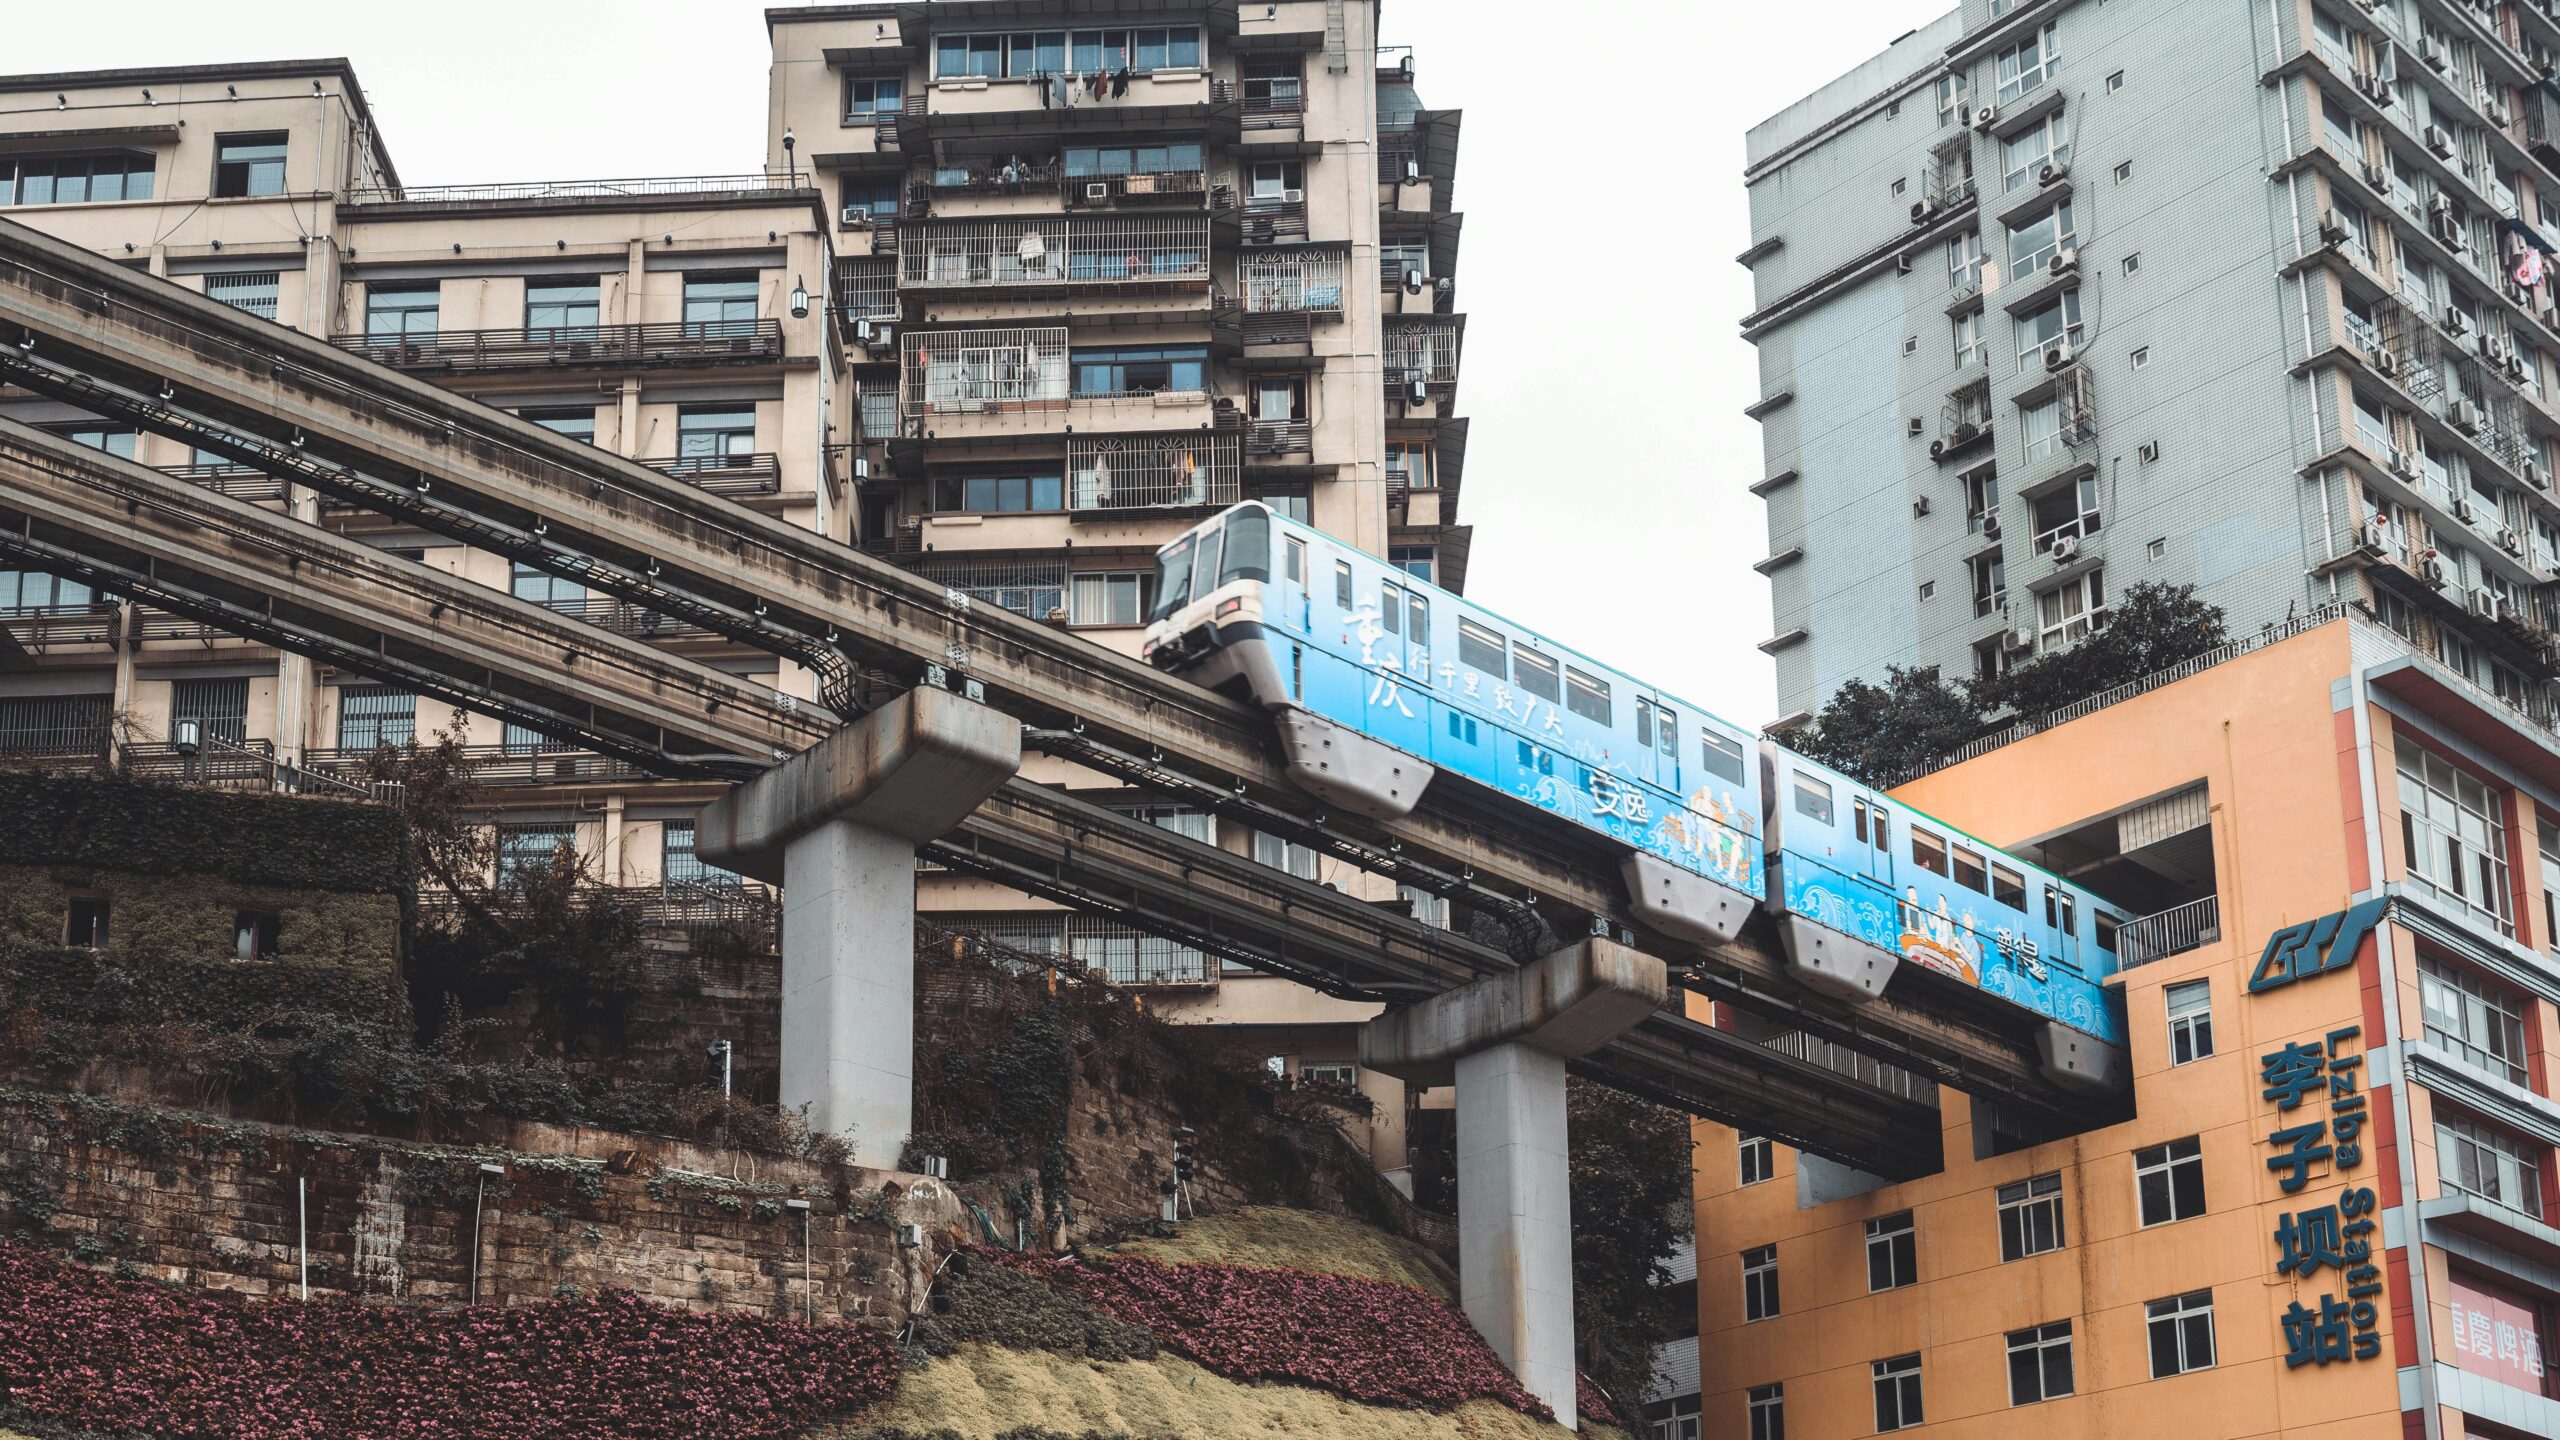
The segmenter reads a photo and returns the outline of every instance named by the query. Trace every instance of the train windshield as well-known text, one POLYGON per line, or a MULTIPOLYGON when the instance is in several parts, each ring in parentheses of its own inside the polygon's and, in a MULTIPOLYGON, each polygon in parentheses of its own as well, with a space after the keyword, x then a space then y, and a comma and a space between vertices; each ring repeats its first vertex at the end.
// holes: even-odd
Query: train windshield
POLYGON ((1188 601, 1194 551, 1203 534, 1185 535, 1163 550, 1158 556, 1154 605, 1149 616, 1150 622, 1164 620, 1188 601))
POLYGON ((1158 555, 1155 602, 1148 619, 1162 621, 1195 599, 1205 598, 1222 584, 1243 580, 1267 582, 1270 575, 1269 515, 1258 508, 1241 508, 1227 517, 1223 524, 1213 524, 1173 543, 1158 555))

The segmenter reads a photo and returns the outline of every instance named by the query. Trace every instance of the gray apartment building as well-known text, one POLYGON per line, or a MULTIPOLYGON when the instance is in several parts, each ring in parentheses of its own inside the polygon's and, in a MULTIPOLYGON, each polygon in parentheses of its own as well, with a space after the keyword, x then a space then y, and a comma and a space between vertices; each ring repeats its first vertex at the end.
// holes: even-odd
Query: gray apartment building
POLYGON ((2551 724, 2560 511, 2552 486, 2560 419, 2560 322, 2551 277, 2560 240, 2560 23, 2551 4, 2444 0, 2145 0, 1970 0, 1749 132, 1753 310, 1742 325, 1757 351, 1769 552, 1757 565, 1770 579, 1780 708, 1792 717, 1892 662, 1981 675, 2085 638, 2126 586, 2193 583, 2239 634, 2326 606, 2357 606, 2539 724, 2551 724))

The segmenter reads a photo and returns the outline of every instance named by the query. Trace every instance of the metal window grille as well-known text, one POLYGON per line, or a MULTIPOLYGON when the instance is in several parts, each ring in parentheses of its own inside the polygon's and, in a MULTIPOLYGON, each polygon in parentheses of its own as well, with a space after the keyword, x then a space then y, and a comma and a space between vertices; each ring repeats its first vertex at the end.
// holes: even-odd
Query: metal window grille
POLYGON ((1207 957, 1196 949, 1145 934, 1113 920, 1089 915, 991 912, 936 917, 941 924, 977 932, 1002 945, 1027 954, 1073 960, 1115 984, 1207 984, 1216 977, 1207 957))
POLYGON ((885 439, 895 436, 898 430, 898 393, 890 387, 881 386, 876 388, 865 387, 860 394, 860 412, 863 437, 870 440, 885 439))
POLYGON ((848 319, 896 319, 899 313, 897 263, 894 257, 842 259, 837 266, 837 281, 842 309, 848 319))
POLYGON ((416 697, 408 692, 382 685, 345 685, 338 689, 337 748, 343 751, 369 752, 381 745, 400 745, 414 738, 416 697))
POLYGON ((556 853, 574 845, 576 826, 570 823, 533 823, 529 824, 503 824, 498 827, 497 878, 500 884, 519 879, 534 868, 548 864, 556 853))
POLYGON ((1308 311, 1337 314, 1342 310, 1344 257, 1337 251, 1248 253, 1239 256, 1239 282, 1247 314, 1258 314, 1308 311))
POLYGON ((941 331, 906 336, 903 362, 903 414, 910 418, 928 415, 978 413, 1063 404, 1069 394, 1068 333, 1063 327, 1033 329, 941 331))
POLYGON ((0 755, 41 756, 92 756, 104 754, 112 711, 112 697, 108 695, 0 698, 0 755))
POLYGON ((691 821, 666 821, 662 828, 661 887, 691 887, 718 890, 744 890, 743 876, 701 860, 696 851, 697 826, 691 821))
POLYGON ((962 560, 928 560, 915 567, 924 577, 973 597, 1040 621, 1065 605, 1066 566, 1063 559, 1027 557, 981 557, 962 560))
POLYGON ((193 719, 200 723, 203 736, 240 744, 245 743, 249 683, 246 677, 219 679, 180 680, 173 683, 171 717, 173 730, 178 721, 193 719))
POLYGON ((1241 440, 1236 432, 1195 431, 1155 435, 1071 435, 1068 440, 1068 468, 1071 480, 1070 509, 1082 511, 1234 504, 1240 497, 1241 440))
POLYGON ((205 292, 208 297, 264 319, 276 319, 280 276, 278 272, 248 273, 207 275, 205 292))
POLYGON ((1442 320, 1417 323, 1399 323, 1388 325, 1384 339, 1386 352, 1385 369, 1389 385, 1407 384, 1417 379, 1432 385, 1454 384, 1457 378, 1459 357, 1459 333, 1457 325, 1442 320))
POLYGON ((1206 285, 1210 277, 1210 221, 1205 217, 1109 215, 926 223, 909 226, 901 242, 899 284, 904 288, 995 288, 1068 284, 1187 283, 1206 285))

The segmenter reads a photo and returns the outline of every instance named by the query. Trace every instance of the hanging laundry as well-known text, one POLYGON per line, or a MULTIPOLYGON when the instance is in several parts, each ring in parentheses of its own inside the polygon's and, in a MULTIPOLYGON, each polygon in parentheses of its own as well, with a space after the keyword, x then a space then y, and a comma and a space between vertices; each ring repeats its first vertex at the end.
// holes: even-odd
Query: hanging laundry
POLYGON ((1073 78, 1070 72, 1059 72, 1050 76, 1047 89, 1054 92, 1058 106, 1073 106, 1073 78))
POLYGON ((1089 90, 1092 98, 1099 100, 1105 98, 1109 83, 1109 76, 1105 70, 1097 69, 1089 78, 1089 90))
POLYGON ((1112 94, 1115 99, 1126 95, 1132 72, 1125 65, 1113 79, 1112 94))
POLYGON ((1025 231, 1018 245, 1017 256, 1022 270, 1027 273, 1039 273, 1046 270, 1046 249, 1044 237, 1035 229, 1025 231))
POLYGON ((2546 269, 2544 258, 2540 251, 2527 247, 2515 260, 2511 275, 2512 282, 2522 288, 2532 288, 2542 282, 2546 269))

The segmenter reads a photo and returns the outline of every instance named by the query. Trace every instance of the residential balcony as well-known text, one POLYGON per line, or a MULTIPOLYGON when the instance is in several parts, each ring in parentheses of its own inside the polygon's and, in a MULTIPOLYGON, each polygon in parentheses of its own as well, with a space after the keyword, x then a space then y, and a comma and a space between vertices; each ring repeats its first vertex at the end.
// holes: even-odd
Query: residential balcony
POLYGON ((192 465, 155 467, 172 477, 200 484, 232 498, 250 501, 283 500, 287 492, 287 482, 250 466, 233 464, 190 464, 192 465))
POLYGON ((2221 939, 2218 895, 2209 895, 2126 923, 2119 932, 2119 957, 2123 968, 2130 968, 2200 948, 2221 939))
POLYGON ((1288 192, 1279 196, 1249 196, 1243 203, 1242 233, 1246 244, 1267 244, 1305 240, 1309 236, 1307 207, 1301 192, 1288 192))
POLYGON ((1244 451, 1248 458, 1285 462, 1301 457, 1310 457, 1312 452, 1312 423, 1307 420, 1252 420, 1245 423, 1243 429, 1244 451))
POLYGON ((1303 124, 1304 110, 1303 94, 1292 89, 1289 93, 1247 94, 1240 99, 1239 106, 1241 127, 1248 131, 1299 127, 1303 124))
POLYGON ((1068 507, 1072 514, 1104 516, 1131 511, 1223 507, 1241 499, 1239 435, 1232 429, 1145 435, 1096 435, 1080 432, 1067 437, 1068 507))
POLYGON ((1457 383, 1463 322, 1461 317, 1449 316, 1429 319, 1391 318, 1384 325, 1382 371, 1387 391, 1409 396, 1417 385, 1430 395, 1444 399, 1457 383))
POLYGON ((60 646, 106 644, 115 638, 118 606, 112 600, 73 604, 0 607, 0 629, 6 629, 23 649, 36 654, 60 646))
POLYGON ((1139 74, 1105 84, 1105 94, 1096 98, 1089 85, 1068 93, 1068 77, 1041 74, 1013 77, 952 77, 931 81, 922 93, 907 96, 899 115, 899 144, 909 151, 924 151, 936 140, 1069 130, 1123 133, 1202 131, 1215 143, 1233 143, 1242 118, 1232 83, 1200 69, 1168 70, 1139 74))
POLYGON ((1136 217, 1115 215, 928 222, 912 225, 902 243, 898 281, 901 292, 1070 292, 1172 287, 1206 292, 1211 282, 1211 239, 1207 217, 1136 217))
POLYGON ((781 469, 778 455, 771 452, 743 452, 722 454, 644 459, 640 462, 665 474, 686 480, 708 493, 737 497, 774 494, 780 490, 781 469))
POLYGON ((1345 257, 1340 251, 1326 250, 1310 252, 1247 253, 1239 256, 1237 278, 1245 314, 1249 317, 1282 313, 1301 313, 1329 320, 1340 318, 1343 309, 1345 257))
POLYGON ((933 179, 909 182, 905 193, 908 215, 919 218, 929 214, 933 202, 939 199, 996 196, 1044 196, 1056 192, 1063 179, 1063 168, 1056 160, 1031 164, 983 159, 973 164, 936 166, 933 179))
POLYGON ((1150 173, 1083 175, 1067 177, 1060 191, 1066 209, 1166 207, 1226 209, 1233 204, 1232 192, 1222 186, 1212 188, 1204 171, 1167 171, 1150 173))
MULTIPOLYGON (((473 783, 495 787, 538 786, 647 779, 647 774, 627 761, 580 750, 532 750, 502 745, 462 746, 460 752, 473 783)), ((358 748, 316 748, 305 751, 304 768, 350 780, 368 775, 374 750, 358 748)))
POLYGON ((784 359, 784 343, 778 318, 447 331, 395 336, 341 335, 333 343, 374 361, 404 369, 496 372, 556 369, 631 369, 712 364, 771 363, 784 359))
POLYGON ((815 171, 780 171, 719 175, 671 176, 360 188, 349 193, 346 205, 364 207, 409 206, 483 206, 516 202, 572 201, 599 208, 630 200, 709 196, 784 196, 817 189, 815 171))

